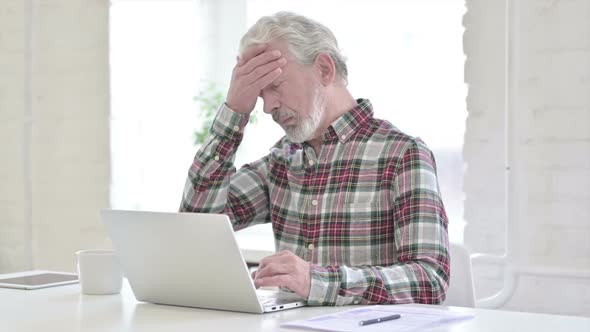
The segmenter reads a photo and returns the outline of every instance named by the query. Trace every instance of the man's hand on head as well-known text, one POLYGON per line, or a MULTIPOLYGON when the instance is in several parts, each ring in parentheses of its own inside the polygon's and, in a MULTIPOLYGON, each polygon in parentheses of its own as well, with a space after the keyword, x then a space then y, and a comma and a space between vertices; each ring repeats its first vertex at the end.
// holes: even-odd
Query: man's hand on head
POLYGON ((287 62, 279 50, 269 50, 267 44, 259 44, 246 49, 238 59, 232 73, 232 77, 226 101, 227 106, 234 111, 244 114, 250 114, 253 110, 260 92, 280 76, 282 71, 281 69, 287 62))
POLYGON ((310 267, 310 263, 302 259, 289 251, 282 251, 274 255, 263 258, 260 262, 258 269, 253 273, 254 283, 257 288, 262 287, 286 287, 302 297, 308 298, 310 291, 311 284, 310 267))

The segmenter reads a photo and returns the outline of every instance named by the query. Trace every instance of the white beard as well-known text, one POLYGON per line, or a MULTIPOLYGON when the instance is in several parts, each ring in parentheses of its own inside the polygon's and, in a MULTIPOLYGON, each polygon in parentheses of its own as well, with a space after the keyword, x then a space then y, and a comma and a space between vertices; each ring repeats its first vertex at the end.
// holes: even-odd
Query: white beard
POLYGON ((309 116, 303 119, 296 125, 284 128, 287 137, 291 142, 296 143, 302 143, 308 140, 312 139, 320 124, 321 116, 321 110, 315 107, 314 108, 309 116))
POLYGON ((297 114, 289 110, 279 111, 281 114, 273 114, 273 118, 276 122, 279 119, 284 119, 290 117, 294 117, 298 120, 295 125, 283 127, 287 137, 292 143, 301 143, 313 139, 313 136, 317 131, 321 123, 321 116, 325 108, 325 99, 318 90, 316 93, 311 111, 308 117, 302 119, 298 119, 297 114))

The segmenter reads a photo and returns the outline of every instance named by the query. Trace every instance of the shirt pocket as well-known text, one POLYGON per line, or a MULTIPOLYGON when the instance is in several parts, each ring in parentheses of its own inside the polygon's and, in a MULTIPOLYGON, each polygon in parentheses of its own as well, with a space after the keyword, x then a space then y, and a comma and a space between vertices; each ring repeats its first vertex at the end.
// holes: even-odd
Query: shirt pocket
POLYGON ((329 248, 330 253, 329 257, 325 257, 326 263, 337 265, 360 266, 373 264, 376 258, 376 250, 379 251, 379 246, 375 245, 375 241, 379 236, 381 222, 380 221, 380 207, 378 202, 355 202, 343 204, 337 208, 339 212, 332 215, 330 222, 323 224, 323 231, 325 242, 329 248))
POLYGON ((349 222, 353 222, 356 220, 370 220, 373 214, 378 207, 378 203, 374 202, 367 200, 368 201, 360 202, 344 203, 342 206, 343 215, 349 217, 343 219, 349 219, 349 222))
POLYGON ((374 231, 373 229, 380 214, 379 211, 379 205, 375 202, 368 202, 358 203, 350 203, 343 205, 343 217, 341 221, 343 228, 348 230, 347 233, 351 245, 356 246, 363 246, 370 245, 370 239, 374 231))

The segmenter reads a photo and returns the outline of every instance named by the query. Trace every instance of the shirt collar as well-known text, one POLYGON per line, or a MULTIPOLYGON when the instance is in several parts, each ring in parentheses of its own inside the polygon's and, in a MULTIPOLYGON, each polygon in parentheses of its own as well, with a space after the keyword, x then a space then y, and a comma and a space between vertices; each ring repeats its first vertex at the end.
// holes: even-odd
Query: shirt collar
MULTIPOLYGON (((373 108, 371 102, 367 99, 357 99, 357 105, 334 121, 328 128, 324 136, 324 141, 330 141, 337 138, 343 143, 347 142, 360 127, 373 118, 373 108)), ((289 146, 291 153, 297 150, 303 149, 303 144, 299 143, 290 143, 289 146)))
POLYGON ((367 99, 357 99, 357 105, 334 121, 328 129, 324 136, 325 141, 331 140, 338 137, 341 142, 344 143, 350 139, 358 129, 373 117, 373 108, 371 102, 367 99))

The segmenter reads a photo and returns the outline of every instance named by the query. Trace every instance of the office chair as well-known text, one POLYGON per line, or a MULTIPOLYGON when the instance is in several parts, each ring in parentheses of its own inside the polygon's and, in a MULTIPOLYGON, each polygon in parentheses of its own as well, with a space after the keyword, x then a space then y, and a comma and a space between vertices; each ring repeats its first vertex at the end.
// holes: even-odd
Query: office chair
POLYGON ((452 306, 471 307, 475 307, 475 294, 473 281, 471 260, 469 251, 462 244, 450 243, 451 271, 451 275, 450 284, 446 294, 446 299, 442 304, 452 306))

